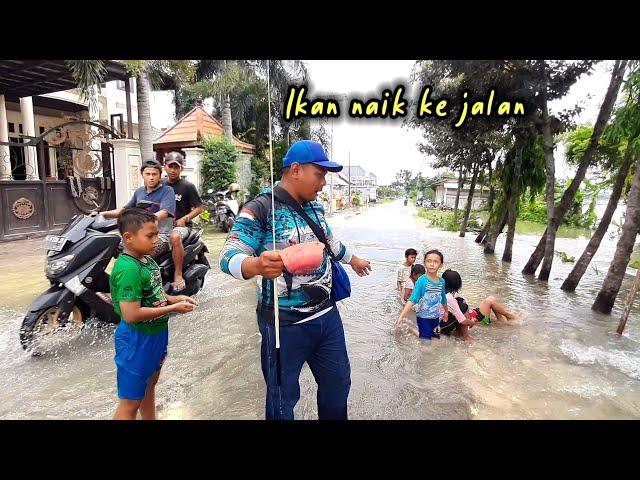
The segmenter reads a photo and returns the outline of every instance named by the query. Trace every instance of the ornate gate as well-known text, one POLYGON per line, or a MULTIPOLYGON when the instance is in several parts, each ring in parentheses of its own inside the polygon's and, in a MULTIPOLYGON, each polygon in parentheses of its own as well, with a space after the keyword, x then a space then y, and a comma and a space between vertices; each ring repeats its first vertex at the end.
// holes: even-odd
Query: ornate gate
POLYGON ((10 142, 0 142, 0 240, 10 240, 32 235, 44 234, 61 230, 74 214, 115 208, 114 168, 112 139, 120 138, 119 133, 112 128, 96 122, 79 120, 67 122, 46 131, 37 137, 20 136, 20 138, 10 138, 10 142))

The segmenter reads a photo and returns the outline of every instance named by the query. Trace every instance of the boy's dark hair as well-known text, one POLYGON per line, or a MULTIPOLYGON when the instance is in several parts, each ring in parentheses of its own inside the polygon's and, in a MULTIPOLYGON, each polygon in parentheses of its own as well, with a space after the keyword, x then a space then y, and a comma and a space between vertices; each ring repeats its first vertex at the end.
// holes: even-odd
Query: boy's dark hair
POLYGON ((162 166, 159 162, 154 159, 149 159, 144 161, 140 167, 140 172, 142 173, 147 168, 154 168, 159 170, 162 175, 162 166))
POLYGON ((156 215, 142 209, 134 207, 126 208, 121 212, 118 218, 117 224, 119 231, 122 235, 126 232, 135 234, 145 223, 158 221, 156 215))
POLYGON ((413 255, 417 256, 417 251, 415 249, 411 248, 410 248, 405 251, 405 258, 406 258, 411 255, 413 255))
POLYGON ((442 277, 445 283, 445 293, 455 293, 459 291, 462 286, 462 282, 461 277, 458 272, 448 269, 443 272, 442 277))
POLYGON ((441 259, 441 263, 444 263, 444 259, 443 255, 440 251, 436 249, 432 249, 432 250, 427 251, 424 256, 424 262, 426 262, 426 259, 429 254, 435 254, 439 255, 440 259, 441 259))
POLYGON ((411 266, 411 271, 410 276, 417 275, 422 275, 426 273, 425 267, 421 264, 415 264, 411 266))

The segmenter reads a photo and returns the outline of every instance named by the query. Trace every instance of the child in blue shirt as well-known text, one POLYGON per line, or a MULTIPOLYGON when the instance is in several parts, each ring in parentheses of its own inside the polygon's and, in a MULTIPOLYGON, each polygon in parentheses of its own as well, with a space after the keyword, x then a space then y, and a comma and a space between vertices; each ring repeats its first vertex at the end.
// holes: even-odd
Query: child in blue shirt
POLYGON ((412 294, 395 322, 395 326, 401 325, 406 314, 410 311, 414 304, 419 304, 417 319, 418 329, 411 327, 407 327, 408 331, 421 338, 440 338, 439 327, 440 321, 448 318, 448 308, 444 280, 438 276, 437 272, 443 266, 443 254, 437 250, 430 250, 425 254, 424 263, 427 273, 419 278, 416 283, 412 294))

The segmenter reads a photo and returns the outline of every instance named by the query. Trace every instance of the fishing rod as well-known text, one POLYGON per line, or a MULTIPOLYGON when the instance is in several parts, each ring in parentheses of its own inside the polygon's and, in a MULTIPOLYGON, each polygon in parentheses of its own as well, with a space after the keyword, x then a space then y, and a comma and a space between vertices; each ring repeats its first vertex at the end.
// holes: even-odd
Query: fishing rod
MULTIPOLYGON (((268 103, 269 148, 270 171, 271 179, 271 202, 272 224, 272 231, 273 251, 276 251, 275 220, 274 180, 273 154, 272 149, 272 132, 271 109, 270 80, 270 63, 267 59, 267 81, 268 103)), ((279 388, 281 385, 280 343, 279 320, 279 310, 278 287, 277 282, 278 276, 273 281, 274 315, 275 340, 276 352, 276 380, 279 388)))

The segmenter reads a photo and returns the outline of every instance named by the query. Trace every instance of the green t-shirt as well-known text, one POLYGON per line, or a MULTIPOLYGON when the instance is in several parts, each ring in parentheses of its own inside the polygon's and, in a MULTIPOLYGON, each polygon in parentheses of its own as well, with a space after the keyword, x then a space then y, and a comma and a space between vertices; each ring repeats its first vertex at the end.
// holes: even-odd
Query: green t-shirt
MULTIPOLYGON (((145 256, 145 263, 123 252, 117 259, 111 273, 110 282, 110 288, 114 309, 121 319, 125 320, 120 309, 120 301, 140 301, 141 307, 160 307, 168 304, 162 286, 162 280, 160 270, 156 262, 149 256, 145 256)), ((142 333, 153 334, 167 330, 169 314, 151 320, 143 322, 128 323, 132 328, 142 333)))

